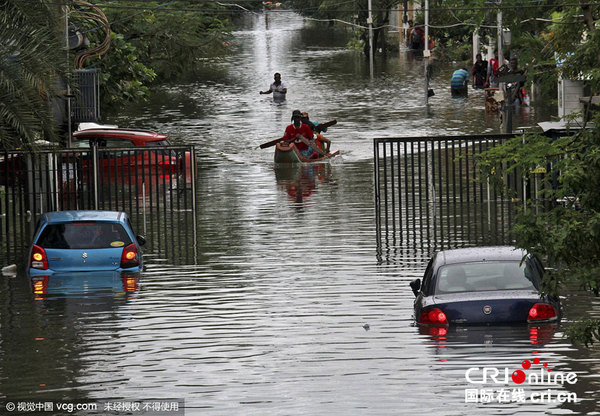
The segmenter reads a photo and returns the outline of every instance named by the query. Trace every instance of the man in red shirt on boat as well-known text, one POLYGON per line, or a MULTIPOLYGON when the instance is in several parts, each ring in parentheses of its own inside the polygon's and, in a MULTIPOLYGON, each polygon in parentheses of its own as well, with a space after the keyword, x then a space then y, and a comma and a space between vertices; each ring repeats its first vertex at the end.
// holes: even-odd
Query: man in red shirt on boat
POLYGON ((288 125, 286 128, 283 140, 290 142, 293 142, 302 155, 308 158, 318 158, 320 153, 324 155, 325 153, 321 151, 314 143, 312 129, 306 124, 302 123, 302 114, 300 110, 294 110, 291 118, 292 124, 288 125))

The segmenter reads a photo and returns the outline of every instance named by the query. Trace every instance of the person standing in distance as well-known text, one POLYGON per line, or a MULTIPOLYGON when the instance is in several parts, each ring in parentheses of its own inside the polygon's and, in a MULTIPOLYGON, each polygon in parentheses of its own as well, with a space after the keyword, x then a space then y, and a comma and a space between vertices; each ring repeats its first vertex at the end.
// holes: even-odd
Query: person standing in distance
POLYGON ((274 73, 274 82, 270 86, 268 90, 264 91, 260 91, 260 94, 269 94, 273 93, 273 99, 276 101, 282 101, 286 100, 287 88, 285 84, 282 80, 281 82, 281 77, 280 73, 274 73))

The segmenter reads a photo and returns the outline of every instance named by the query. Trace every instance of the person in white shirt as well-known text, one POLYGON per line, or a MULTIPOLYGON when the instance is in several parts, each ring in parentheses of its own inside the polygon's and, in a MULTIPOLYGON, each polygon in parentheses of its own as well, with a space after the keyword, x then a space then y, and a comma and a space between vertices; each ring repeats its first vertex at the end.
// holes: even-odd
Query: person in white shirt
POLYGON ((273 99, 277 101, 281 101, 285 100, 287 92, 287 88, 285 84, 281 79, 280 73, 274 73, 274 82, 270 86, 269 90, 264 91, 260 91, 260 94, 268 94, 273 93, 273 99))

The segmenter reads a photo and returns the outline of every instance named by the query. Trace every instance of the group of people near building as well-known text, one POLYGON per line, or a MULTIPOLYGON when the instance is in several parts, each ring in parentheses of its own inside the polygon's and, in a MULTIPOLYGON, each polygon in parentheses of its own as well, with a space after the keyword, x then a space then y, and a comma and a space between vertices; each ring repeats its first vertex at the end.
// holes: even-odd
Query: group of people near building
MULTIPOLYGON (((514 74, 524 74, 524 71, 518 68, 518 59, 514 56, 508 60, 504 58, 501 65, 498 54, 498 50, 494 50, 494 57, 487 61, 482 59, 482 54, 478 53, 472 67, 470 73, 465 67, 454 71, 450 82, 451 90, 451 95, 454 97, 467 96, 469 83, 471 83, 472 89, 499 88, 499 79, 501 75, 514 74)), ((516 99, 520 105, 529 105, 526 97, 526 93, 523 87, 523 80, 509 83, 508 88, 516 88, 516 99)))
MULTIPOLYGON (((412 20, 408 20, 408 28, 405 33, 406 46, 410 49, 419 51, 425 49, 425 33, 423 25, 415 25, 412 20)), ((429 37, 427 46, 430 50, 434 48, 435 44, 431 38, 429 37)))

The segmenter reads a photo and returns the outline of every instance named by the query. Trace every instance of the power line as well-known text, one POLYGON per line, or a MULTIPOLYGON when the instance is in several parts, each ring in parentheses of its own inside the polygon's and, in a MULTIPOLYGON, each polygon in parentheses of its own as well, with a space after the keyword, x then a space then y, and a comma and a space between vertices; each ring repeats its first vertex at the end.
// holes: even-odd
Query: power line
MULTIPOLYGON (((263 2, 260 0, 238 0, 234 3, 226 3, 215 0, 195 0, 190 2, 199 5, 206 5, 213 4, 224 9, 203 9, 188 7, 174 7, 175 0, 171 0, 153 7, 118 4, 110 4, 112 0, 105 0, 105 2, 94 6, 110 9, 131 10, 138 10, 140 11, 108 23, 111 25, 128 20, 145 13, 157 11, 164 13, 171 13, 190 12, 208 14, 255 13, 238 4, 243 2, 250 3, 263 2), (225 9, 228 7, 234 7, 237 9, 225 9)), ((581 3, 569 3, 565 4, 528 4, 508 6, 493 4, 486 6, 467 8, 453 8, 452 11, 483 10, 505 10, 539 8, 570 7, 580 7, 581 3)), ((337 18, 326 18, 322 19, 303 16, 307 20, 322 22, 334 22, 364 29, 369 27, 337 18)), ((428 25, 432 28, 441 29, 462 26, 468 26, 488 28, 496 28, 492 25, 488 26, 465 22, 458 22, 450 25, 428 25)), ((366 9, 333 9, 337 13, 355 13, 366 12, 366 9)), ((296 9, 274 9, 269 12, 288 13, 297 13, 296 9)), ((539 18, 530 18, 520 22, 537 21, 556 23, 560 22, 539 18)), ((400 30, 404 28, 390 24, 374 27, 375 30, 387 27, 400 30)), ((72 5, 72 2, 45 2, 49 4, 67 6, 72 5)), ((441 11, 448 12, 448 8, 430 8, 429 11, 441 11)), ((19 0, 23 2, 36 3, 40 0, 19 0)), ((590 2, 589 6, 600 6, 600 2, 590 2)), ((389 9, 375 9, 371 11, 378 12, 386 11, 389 9)), ((421 11, 425 9, 407 9, 407 11, 421 11)), ((92 28, 85 32, 91 32, 99 28, 92 28)), ((349 3, 348 0, 337 4, 349 3)))
MULTIPOLYGON (((526 9, 566 7, 581 7, 582 3, 530 4, 532 3, 518 5, 492 4, 487 5, 470 7, 453 7, 452 11, 475 11, 496 10, 508 11, 518 9, 526 9)), ((202 10, 204 12, 217 13, 230 12, 235 11, 241 13, 252 12, 237 3, 254 3, 263 2, 260 0, 236 0, 232 3, 224 3, 217 0, 193 0, 188 3, 207 4, 214 4, 220 6, 229 6, 238 8, 240 10, 202 10)), ((102 7, 116 9, 147 10, 152 9, 145 6, 141 6, 118 4, 110 4, 111 0, 104 0, 104 3, 96 4, 97 7, 102 7)), ((190 7, 170 7, 164 10, 170 12, 197 12, 201 10, 196 8, 190 7)), ((359 8, 341 9, 327 10, 342 13, 354 13, 367 12, 367 9, 359 8)), ((300 10, 315 10, 315 8, 306 9, 273 9, 269 12, 288 13, 294 13, 300 10)), ((44 2, 47 4, 62 6, 70 6, 72 2, 66 1, 57 1, 55 2, 44 2)), ((442 11, 447 12, 449 7, 428 7, 430 12, 442 11)), ((385 12, 391 9, 381 8, 373 8, 372 12, 385 12)), ((600 2, 589 2, 587 5, 591 7, 600 7, 600 2)), ((425 10, 422 8, 414 8, 405 10, 416 12, 425 10)), ((40 0, 18 0, 22 2, 36 3, 40 0)))

